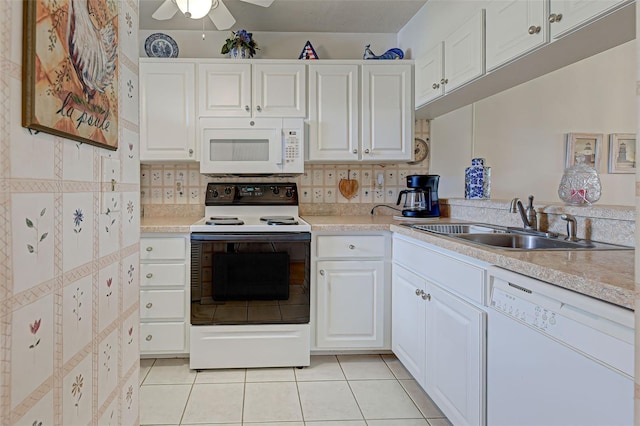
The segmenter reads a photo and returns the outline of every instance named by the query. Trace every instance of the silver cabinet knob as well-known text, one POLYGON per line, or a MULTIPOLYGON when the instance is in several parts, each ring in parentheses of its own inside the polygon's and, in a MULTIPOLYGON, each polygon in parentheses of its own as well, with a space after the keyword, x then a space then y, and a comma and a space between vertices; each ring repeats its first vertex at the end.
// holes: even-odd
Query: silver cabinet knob
POLYGON ((146 337, 146 341, 151 341, 152 339, 152 335, 147 335, 146 337))
POLYGON ((420 289, 416 289, 415 292, 416 295, 419 296, 424 292, 420 289))
POLYGON ((371 153, 370 152, 370 150, 369 149, 365 149, 364 153, 367 154, 371 153))
POLYGON ((245 107, 245 111, 248 112, 250 111, 250 108, 247 104, 245 107))
POLYGON ((440 83, 442 84, 446 84, 448 83, 448 79, 442 78, 440 83))
POLYGON ((528 32, 530 35, 534 35, 540 33, 542 27, 533 25, 529 27, 528 32))
POLYGON ((258 105, 256 108, 258 112, 262 112, 262 110, 261 106, 258 105))
POLYGON ((431 295, 429 294, 425 294, 427 293, 422 292, 421 296, 423 300, 428 300, 430 301, 431 299, 431 295))
POLYGON ((357 149, 353 149, 352 153, 353 151, 353 154, 357 154, 358 152, 358 150, 357 149))
POLYGON ((193 149, 189 149, 188 154, 189 152, 190 157, 191 156, 194 154, 194 150, 193 149))
POLYGON ((559 22, 562 20, 563 15, 561 14, 551 14, 548 19, 550 23, 559 22))
POLYGON ((320 270, 319 273, 322 277, 323 276, 325 275, 325 271, 324 270, 320 270))
POLYGON ((146 304, 146 308, 148 309, 152 308, 153 304, 150 302, 146 304))
POLYGON ((147 275, 146 273, 146 278, 150 279, 151 277, 152 279, 153 275, 152 273, 148 273, 147 275))
POLYGON ((437 83, 433 83, 432 88, 434 89, 438 89, 440 86, 441 85, 437 83))
POLYGON ((347 247, 349 247, 349 249, 353 250, 355 249, 355 245, 351 244, 347 247))
POLYGON ((151 252, 153 249, 153 247, 146 247, 146 251, 149 252, 151 252))

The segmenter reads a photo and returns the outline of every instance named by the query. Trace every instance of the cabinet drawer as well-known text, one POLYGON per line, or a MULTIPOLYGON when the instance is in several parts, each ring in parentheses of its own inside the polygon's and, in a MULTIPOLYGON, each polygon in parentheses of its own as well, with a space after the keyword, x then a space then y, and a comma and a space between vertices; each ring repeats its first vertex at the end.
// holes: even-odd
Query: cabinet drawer
POLYGON ((425 278, 451 291, 468 298, 473 301, 482 304, 484 300, 484 269, 467 263, 402 239, 393 239, 393 256, 394 262, 402 265, 416 272, 425 278))
POLYGON ((316 237, 316 246, 317 252, 316 256, 320 258, 334 258, 375 257, 384 257, 385 251, 385 238, 381 235, 336 236, 331 236, 321 235, 316 237))
POLYGON ((140 243, 140 260, 179 259, 185 259, 186 253, 186 240, 183 238, 141 238, 140 243))
POLYGON ((172 351, 181 353, 185 352, 185 322, 168 322, 166 323, 142 323, 140 326, 140 351, 150 353, 172 351))
POLYGON ((141 320, 148 319, 184 319, 185 313, 185 294, 184 290, 155 290, 151 291, 140 291, 140 316, 141 320))
POLYGON ((140 267, 141 274, 140 279, 140 286, 184 286, 186 279, 186 267, 185 263, 147 264, 142 263, 140 267))

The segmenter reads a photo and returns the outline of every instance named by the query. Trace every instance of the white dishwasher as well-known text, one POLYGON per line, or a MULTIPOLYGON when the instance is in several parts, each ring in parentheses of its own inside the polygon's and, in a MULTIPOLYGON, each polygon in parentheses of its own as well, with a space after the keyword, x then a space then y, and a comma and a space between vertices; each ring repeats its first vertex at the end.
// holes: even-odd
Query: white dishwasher
POLYGON ((634 317, 633 311, 579 294, 571 291, 496 267, 489 267, 489 283, 487 345, 487 425, 492 426, 509 426, 526 425, 537 426, 568 425, 585 426, 589 425, 608 426, 633 424, 634 317))

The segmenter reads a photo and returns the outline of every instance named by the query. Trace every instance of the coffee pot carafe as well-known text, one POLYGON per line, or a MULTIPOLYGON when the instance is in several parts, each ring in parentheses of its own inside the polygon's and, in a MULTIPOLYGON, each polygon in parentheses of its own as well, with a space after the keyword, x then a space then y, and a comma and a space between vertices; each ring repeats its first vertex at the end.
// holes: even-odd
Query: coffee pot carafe
POLYGON ((407 185, 409 189, 400 191, 396 205, 400 205, 403 194, 405 197, 402 212, 402 216, 407 217, 439 217, 440 213, 438 197, 438 191, 439 175, 410 175, 406 177, 407 185))

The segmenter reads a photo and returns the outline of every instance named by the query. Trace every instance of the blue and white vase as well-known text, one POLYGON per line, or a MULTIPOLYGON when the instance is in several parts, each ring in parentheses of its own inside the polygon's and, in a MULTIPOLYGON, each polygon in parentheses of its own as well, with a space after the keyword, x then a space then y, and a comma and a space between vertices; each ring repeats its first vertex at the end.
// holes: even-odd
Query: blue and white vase
POLYGON ((229 54, 231 59, 245 59, 249 57, 247 50, 243 48, 239 48, 235 47, 231 49, 230 50, 229 54))
POLYGON ((472 166, 465 169, 465 199, 490 199, 490 182, 491 168, 484 165, 484 158, 474 158, 471 162, 472 166))

